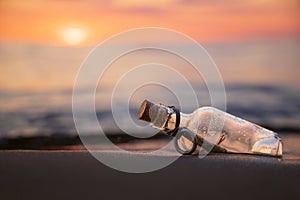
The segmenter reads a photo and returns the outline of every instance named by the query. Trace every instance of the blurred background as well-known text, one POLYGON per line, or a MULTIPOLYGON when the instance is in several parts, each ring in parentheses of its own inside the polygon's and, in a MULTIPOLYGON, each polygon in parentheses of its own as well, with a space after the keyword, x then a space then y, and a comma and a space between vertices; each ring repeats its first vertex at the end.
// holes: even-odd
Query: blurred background
MULTIPOLYGON (((223 78, 227 96, 227 111, 231 113, 284 134, 288 132, 299 133, 300 127, 300 21, 300 2, 296 0, 258 0, 254 1, 242 0, 217 1, 201 0, 163 0, 159 1, 129 0, 73 0, 30 0, 26 1, 0 0, 0 144, 6 146, 11 139, 37 137, 73 137, 77 136, 72 116, 72 94, 73 84, 81 64, 95 46, 111 36, 120 32, 135 28, 152 26, 173 29, 192 37, 206 49, 218 67, 223 78)), ((145 98, 171 105, 177 103, 173 95, 164 88, 156 86, 147 86, 131 97, 130 111, 134 119, 141 99, 145 98)), ((183 62, 177 61, 170 55, 164 55, 165 61, 171 65, 179 65, 192 82, 201 106, 210 105, 209 93, 202 79, 193 78, 193 71, 183 62)), ((109 99, 105 99, 105 90, 98 90, 96 96, 96 107, 100 122, 105 125, 106 134, 112 134, 119 131, 112 119, 109 99)), ((125 64, 131 65, 133 60, 146 55, 149 59, 163 56, 164 52, 145 52, 140 56, 138 52, 133 56, 112 65, 111 73, 107 73, 102 82, 111 87, 115 83, 110 80, 125 64)), ((167 41, 168 38, 157 38, 162 42, 168 42, 172 45, 181 45, 178 41, 167 41)), ((88 134, 97 134, 97 129, 90 125, 88 134)), ((182 112, 190 112, 196 108, 192 107, 182 112)), ((85 126, 89 126, 88 117, 85 126)), ((84 99, 85 92, 83 88, 82 94, 84 99)), ((173 84, 181 84, 174 80, 173 84)))

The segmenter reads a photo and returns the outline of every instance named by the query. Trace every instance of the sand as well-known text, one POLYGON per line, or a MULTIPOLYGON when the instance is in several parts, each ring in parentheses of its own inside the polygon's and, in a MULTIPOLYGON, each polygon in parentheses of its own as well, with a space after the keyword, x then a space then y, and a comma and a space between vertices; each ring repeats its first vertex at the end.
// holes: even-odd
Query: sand
MULTIPOLYGON (((142 174, 131 174, 117 171, 101 164, 86 151, 79 148, 75 150, 38 151, 30 150, 0 150, 0 199, 180 199, 184 200, 194 199, 297 199, 300 195, 300 135, 284 135, 285 146, 284 157, 281 159, 270 157, 233 154, 212 154, 200 160, 197 156, 183 156, 169 166, 158 171, 142 174)), ((105 152, 113 156, 116 152, 105 152)), ((136 143, 132 148, 140 148, 136 143)), ((103 149, 98 151, 106 151, 103 149)))

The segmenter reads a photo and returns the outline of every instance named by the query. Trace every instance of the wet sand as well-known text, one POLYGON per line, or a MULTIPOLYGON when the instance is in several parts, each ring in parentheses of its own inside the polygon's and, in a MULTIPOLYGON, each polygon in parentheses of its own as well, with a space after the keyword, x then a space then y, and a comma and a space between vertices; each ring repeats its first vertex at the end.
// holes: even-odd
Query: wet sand
MULTIPOLYGON (((220 154, 214 153, 200 160, 197 156, 183 156, 169 166, 158 171, 142 174, 131 174, 117 171, 102 164, 80 146, 74 146, 72 150, 45 150, 41 151, 33 150, 0 150, 0 189, 1 199, 183 199, 291 199, 298 199, 300 192, 300 135, 286 134, 282 135, 284 142, 284 157, 280 159, 271 157, 233 154, 220 154)), ((127 143, 122 147, 136 151, 148 151, 164 143, 156 143, 127 143)), ((108 155, 114 156, 118 152, 109 150, 102 146, 94 151, 104 152, 108 155)), ((160 156, 173 156, 167 153, 160 156)))

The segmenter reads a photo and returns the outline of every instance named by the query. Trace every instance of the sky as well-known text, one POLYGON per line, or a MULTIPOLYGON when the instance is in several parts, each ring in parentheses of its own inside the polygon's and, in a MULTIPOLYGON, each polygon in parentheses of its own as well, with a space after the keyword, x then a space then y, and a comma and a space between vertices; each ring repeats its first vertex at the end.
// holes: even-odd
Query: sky
MULTIPOLYGON (((161 27, 175 30, 190 36, 205 47, 218 66, 226 84, 269 84, 295 86, 300 85, 298 80, 299 66, 300 4, 298 0, 258 0, 254 1, 242 0, 211 1, 207 0, 163 0, 159 1, 129 0, 32 0, 26 1, 6 0, 0 0, 0 91, 20 91, 24 92, 72 89, 73 83, 80 65, 93 47, 111 36, 130 29, 145 27, 161 27)), ((169 38, 157 38, 163 43, 169 38)))
POLYGON ((296 37, 300 34, 299 15, 300 4, 298 0, 287 0, 283 1, 275 0, 258 0, 254 1, 242 0, 229 0, 225 1, 217 0, 213 1, 205 0, 166 0, 156 1, 134 0, 48 0, 30 0, 26 1, 6 0, 1 0, 0 5, 0 28, 1 26, 0 39, 1 42, 22 42, 39 44, 58 45, 93 45, 106 38, 121 31, 139 27, 151 26, 155 26, 168 28, 183 32, 201 42, 231 42, 235 40, 250 40, 254 38, 285 37, 296 37))

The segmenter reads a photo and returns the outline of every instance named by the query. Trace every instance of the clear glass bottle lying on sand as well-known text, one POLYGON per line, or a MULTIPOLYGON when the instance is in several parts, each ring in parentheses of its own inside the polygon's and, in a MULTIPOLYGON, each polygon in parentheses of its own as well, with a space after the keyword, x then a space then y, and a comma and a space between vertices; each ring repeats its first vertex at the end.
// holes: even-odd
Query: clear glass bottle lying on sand
POLYGON ((283 147, 282 142, 277 133, 273 132, 255 124, 232 115, 212 107, 203 107, 196 109, 192 114, 186 114, 179 112, 176 108, 163 105, 164 104, 154 104, 146 100, 141 105, 138 115, 138 119, 150 122, 152 126, 166 132, 168 134, 176 137, 175 140, 175 146, 178 151, 183 154, 190 154, 194 152, 198 144, 209 151, 211 146, 213 151, 234 153, 257 154, 281 157, 282 155, 283 147), (210 145, 203 145, 204 143, 210 145))

